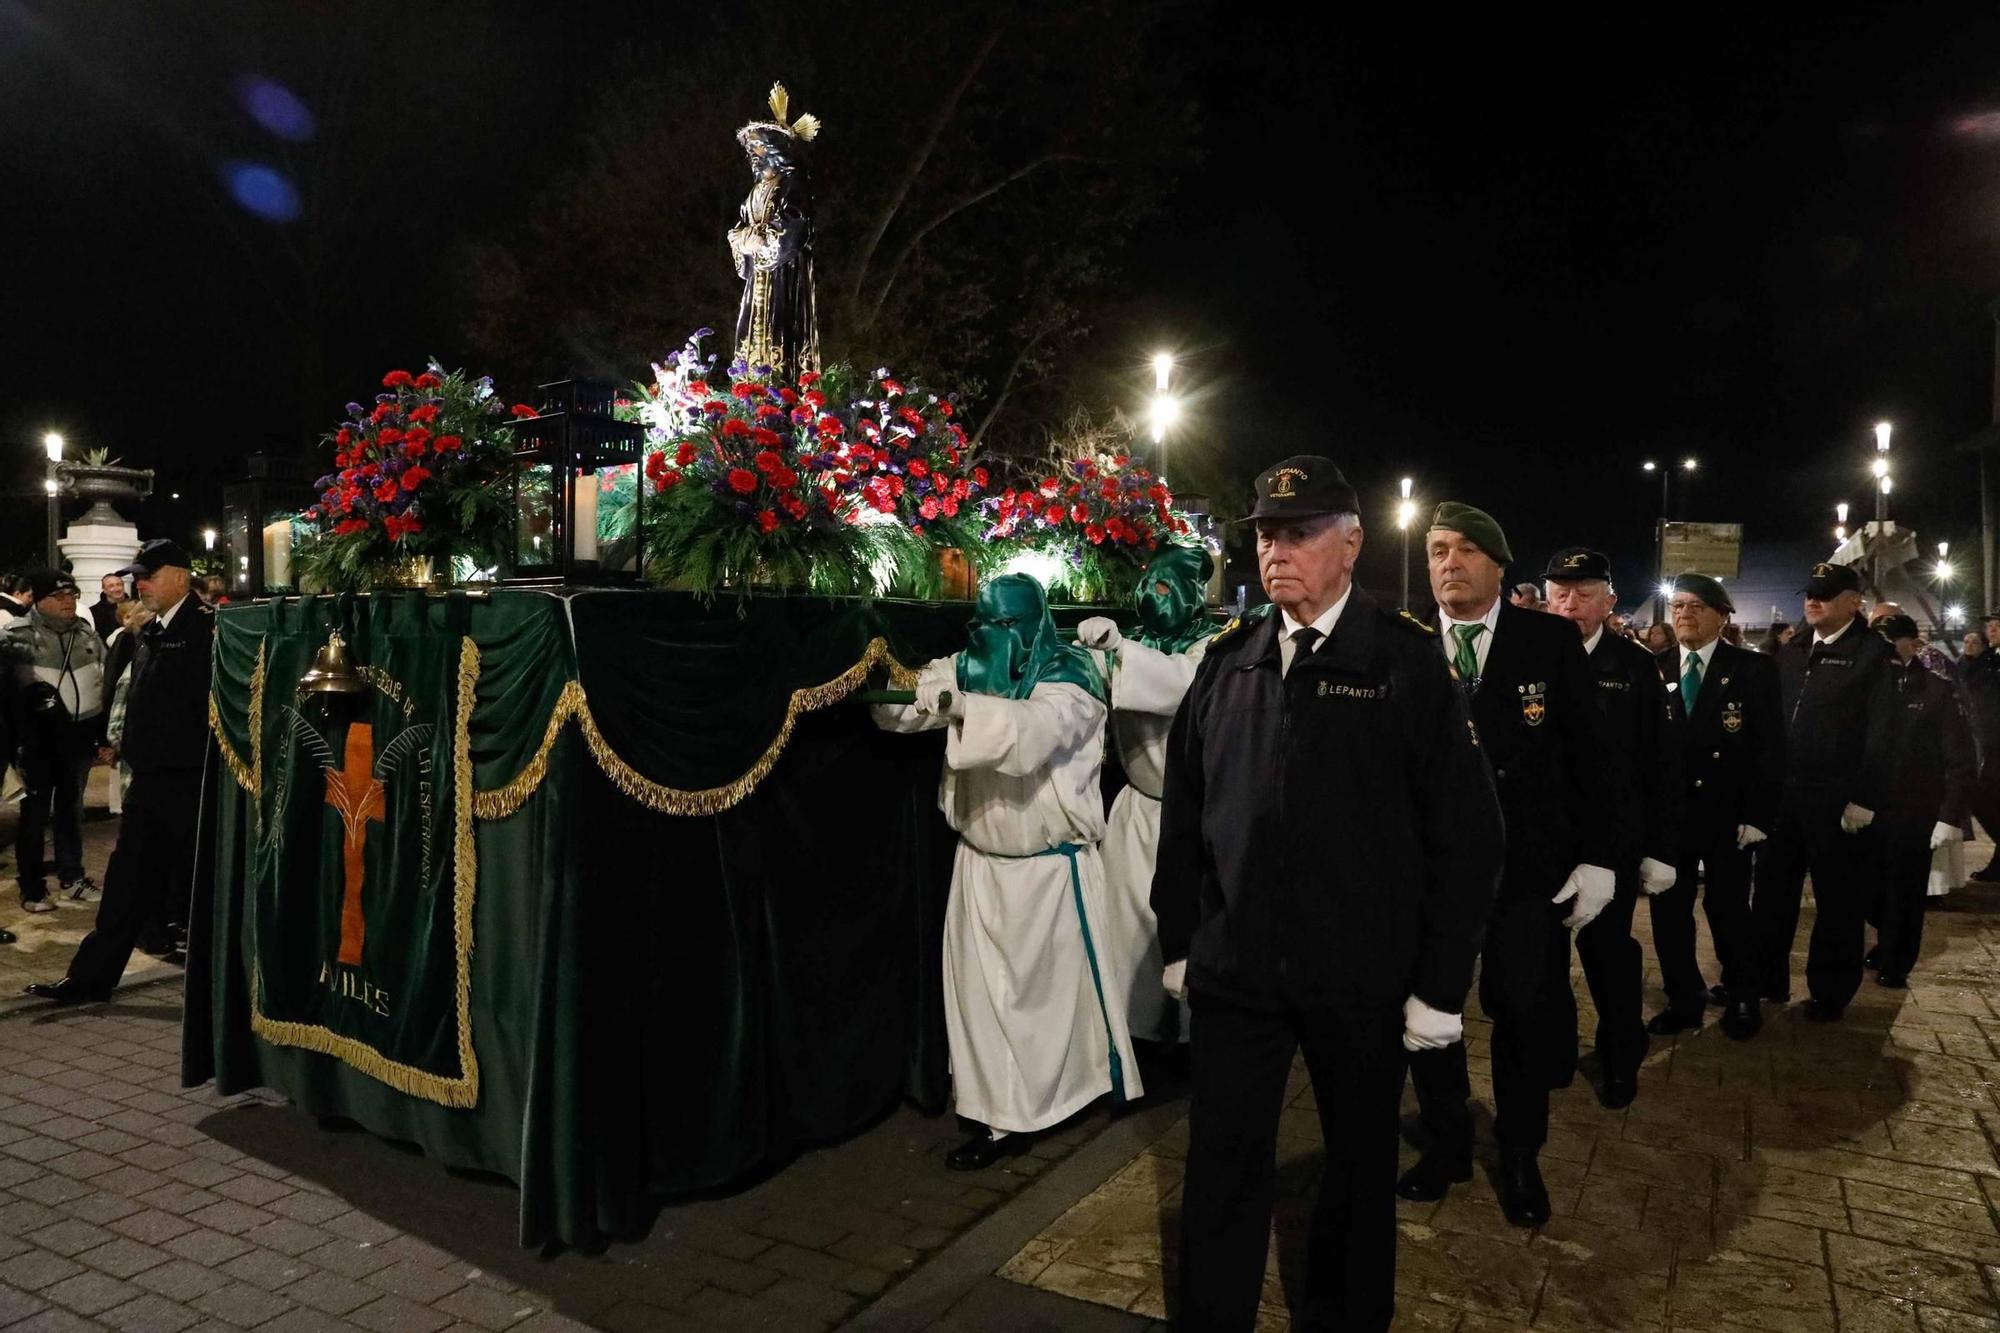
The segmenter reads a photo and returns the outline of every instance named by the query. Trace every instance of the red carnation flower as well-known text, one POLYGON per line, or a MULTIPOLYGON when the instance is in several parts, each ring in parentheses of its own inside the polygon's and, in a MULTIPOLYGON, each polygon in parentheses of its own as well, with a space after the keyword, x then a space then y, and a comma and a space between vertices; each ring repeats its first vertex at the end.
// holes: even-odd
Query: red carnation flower
POLYGON ((1115 455, 1112 460, 1113 466, 1117 468, 1123 468, 1128 464, 1130 460, 1128 455, 1115 455))
POLYGON ((1078 523, 1084 523, 1089 515, 1088 507, 1080 503, 1073 506, 1070 511, 1071 518, 1078 523))
POLYGON ((523 419, 536 417, 540 414, 537 409, 526 404, 516 403, 510 409, 511 416, 517 419, 523 419))
POLYGON ((752 429, 747 422, 739 418, 732 417, 724 421, 721 425, 721 434, 726 438, 744 437, 749 435, 752 429))
POLYGON ((758 452, 753 459, 753 465, 759 472, 770 473, 781 467, 782 461, 777 454, 769 449, 765 449, 758 452))
POLYGON ((956 498, 948 497, 943 500, 942 507, 944 514, 948 517, 956 517, 960 507, 960 501, 956 498))
POLYGON ((681 473, 673 471, 665 471, 655 478, 656 493, 664 493, 680 482, 683 478, 681 473))
POLYGON ((779 521, 775 512, 770 509, 763 509, 758 512, 757 519, 760 530, 765 533, 771 533, 778 525, 779 521))
POLYGON ((1102 544, 1106 535, 1105 529, 1095 524, 1088 524, 1085 530, 1086 538, 1094 545, 1102 544))
POLYGON ((732 468, 728 474, 728 484, 735 491, 746 494, 756 489, 758 482, 756 474, 744 468, 732 468))
POLYGON ((390 427, 385 427, 378 433, 377 440, 378 444, 387 445, 396 443, 404 438, 404 432, 396 428, 390 427))
POLYGON ((1100 494, 1107 499, 1115 499, 1118 494, 1118 483, 1112 480, 1107 479, 1100 484, 1100 494))
POLYGON ((978 488, 983 489, 989 485, 989 472, 982 466, 975 466, 972 470, 972 484, 978 488))
POLYGON ((788 495, 780 498, 779 505, 796 521, 802 521, 806 518, 807 508, 804 502, 795 496, 788 495))
POLYGON ((396 498, 399 490, 398 485, 392 478, 383 481, 374 488, 373 494, 378 501, 386 503, 396 498))
POLYGON ((405 457, 413 459, 422 456, 426 451, 426 443, 420 439, 412 439, 405 442, 403 450, 405 457))
POLYGON ((442 378, 436 374, 428 371, 417 376, 414 382, 415 387, 422 389, 435 388, 441 386, 443 382, 442 378))
POLYGON ((778 446, 781 442, 781 437, 775 432, 760 426, 754 426, 749 429, 749 437, 754 443, 768 448, 778 446))
POLYGON ((924 422, 920 411, 907 407, 897 408, 897 416, 909 424, 921 427, 924 422))
POLYGON ((954 411, 953 405, 948 400, 938 402, 936 406, 943 416, 948 418, 952 416, 954 411))
POLYGON ((777 394, 781 401, 788 407, 795 405, 799 400, 799 394, 791 388, 782 387, 777 390, 777 394))
POLYGON ((697 445, 690 441, 683 441, 678 444, 675 457, 677 464, 682 467, 686 467, 694 461, 698 453, 697 445))
POLYGON ((923 459, 912 459, 906 467, 909 475, 920 479, 927 476, 930 471, 929 465, 923 459))
POLYGON ((703 404, 703 410, 711 416, 723 416, 727 411, 727 405, 719 400, 712 400, 703 404))
POLYGON ((352 438, 351 431, 347 428, 343 427, 337 431, 334 438, 337 445, 344 447, 351 443, 352 438))
POLYGON ((429 429, 422 425, 414 425, 404 432, 404 440, 409 441, 427 441, 432 437, 429 429))
POLYGON ((757 406, 754 413, 755 417, 761 420, 785 415, 785 409, 775 404, 765 403, 757 406))
POLYGON ((367 530, 370 525, 367 519, 360 518, 349 518, 336 525, 335 532, 337 536, 343 536, 367 530))
POLYGON ((686 385, 686 392, 693 397, 702 398, 708 397, 712 392, 709 385, 704 380, 693 380, 686 385))
POLYGON ((801 386, 809 386, 819 381, 821 377, 820 373, 812 371, 802 373, 798 378, 798 381, 801 386))
POLYGON ((386 387, 392 388, 409 385, 414 382, 411 374, 405 370, 393 370, 384 376, 382 383, 386 387))
POLYGON ((432 475, 429 470, 419 465, 411 467, 404 471, 401 476, 401 488, 406 491, 415 491, 426 480, 432 475))
POLYGON ((1066 516, 1066 512, 1063 506, 1059 504, 1050 504, 1044 512, 1044 519, 1051 524, 1060 524, 1066 516))
POLYGON ((797 485, 800 475, 795 471, 787 467, 780 466, 770 474, 769 480, 772 486, 778 489, 789 489, 797 485))
POLYGON ((940 510, 939 502, 935 496, 925 497, 919 507, 919 511, 924 520, 933 520, 937 518, 940 510))
POLYGON ((433 448, 438 452, 448 452, 458 449, 461 444, 461 438, 455 435, 441 435, 434 441, 433 448))
POLYGON ((413 422, 430 422, 435 420, 439 414, 439 406, 432 404, 425 404, 411 410, 407 418, 413 422))
POLYGON ((893 395, 902 394, 905 390, 902 384, 892 379, 885 378, 881 381, 884 392, 893 395))
POLYGON ((755 384, 747 381, 740 381, 732 385, 731 393, 737 398, 746 401, 757 396, 760 388, 755 384))
POLYGON ((398 405, 392 401, 387 403, 379 403, 373 410, 370 415, 371 422, 379 422, 386 417, 393 415, 398 411, 398 405))

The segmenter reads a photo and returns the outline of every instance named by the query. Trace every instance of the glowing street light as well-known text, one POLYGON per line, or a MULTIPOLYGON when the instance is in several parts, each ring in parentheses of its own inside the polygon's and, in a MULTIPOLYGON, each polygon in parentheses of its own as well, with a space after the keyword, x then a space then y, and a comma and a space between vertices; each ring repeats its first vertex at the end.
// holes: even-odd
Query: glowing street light
POLYGON ((59 557, 58 532, 60 521, 60 482, 65 439, 60 432, 50 431, 45 434, 42 441, 48 466, 44 484, 47 502, 46 564, 52 568, 60 568, 59 557))
POLYGON ((1150 403, 1149 416, 1152 440, 1159 449, 1159 473, 1162 481, 1166 481, 1166 439, 1168 431, 1179 421, 1181 413, 1180 404, 1169 392, 1174 360, 1170 353, 1162 351, 1152 357, 1155 385, 1155 393, 1150 403))
POLYGON ((213 527, 203 529, 201 534, 206 551, 213 552, 218 534, 213 527))
POLYGON ((1691 473, 1698 469, 1698 460, 1692 457, 1688 457, 1682 461, 1681 467, 1685 471, 1691 473))
POLYGON ((61 433, 50 431, 43 436, 43 443, 47 459, 51 464, 61 461, 66 441, 61 433))
POLYGON ((1166 433, 1179 419, 1180 411, 1178 400, 1168 395, 1160 394, 1153 399, 1150 412, 1153 439, 1156 444, 1164 444, 1166 433))
POLYGON ((1402 588, 1401 607, 1407 611, 1410 604, 1410 534, 1416 520, 1417 508, 1413 495, 1413 478, 1405 477, 1400 480, 1400 497, 1397 509, 1396 525, 1402 536, 1402 588))
POLYGON ((1171 353, 1159 352, 1152 359, 1156 391, 1163 394, 1167 391, 1174 362, 1171 353))
POLYGON ((1891 437, 1893 428, 1891 422, 1883 421, 1876 424, 1873 428, 1878 452, 1886 454, 1889 450, 1891 437))

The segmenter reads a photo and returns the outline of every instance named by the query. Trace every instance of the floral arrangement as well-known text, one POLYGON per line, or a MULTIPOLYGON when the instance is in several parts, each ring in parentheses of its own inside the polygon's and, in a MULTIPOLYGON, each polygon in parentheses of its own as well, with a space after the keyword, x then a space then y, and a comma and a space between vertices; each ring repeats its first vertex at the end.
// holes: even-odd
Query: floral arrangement
POLYGON ((651 576, 705 593, 757 584, 835 594, 895 591, 934 597, 939 580, 932 547, 970 542, 987 472, 969 461, 970 448, 952 400, 902 383, 882 368, 861 385, 846 367, 800 374, 796 383, 776 383, 739 362, 721 370, 700 344, 712 331, 703 329, 656 371, 655 384, 640 387, 632 411, 650 427, 644 477, 654 496, 646 510, 646 546, 651 576))
MULTIPOLYGON (((503 428, 511 414, 486 378, 473 379, 432 362, 420 375, 397 369, 386 374, 372 405, 349 402, 348 415, 324 440, 333 450, 333 471, 318 479, 319 500, 301 515, 311 532, 293 556, 304 577, 325 588, 348 588, 395 580, 413 561, 465 561, 477 568, 495 568, 506 555, 512 524, 511 490, 502 484, 509 475, 512 446, 503 428)), ((511 416, 534 415, 534 408, 516 405, 511 416)))
POLYGON ((1153 472, 1124 453, 1089 451, 1076 456, 1053 456, 1021 482, 981 502, 988 522, 983 539, 998 549, 1029 557, 1045 583, 1079 603, 1121 598, 1159 545, 1190 532, 1189 521, 1174 511, 1171 490, 1153 472))

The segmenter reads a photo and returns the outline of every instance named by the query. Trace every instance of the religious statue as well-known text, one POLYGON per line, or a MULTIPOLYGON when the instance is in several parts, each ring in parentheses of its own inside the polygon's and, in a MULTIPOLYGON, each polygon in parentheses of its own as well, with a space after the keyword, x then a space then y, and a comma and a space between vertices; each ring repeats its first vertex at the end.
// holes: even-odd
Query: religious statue
POLYGON ((813 229, 810 180, 802 160, 802 147, 816 137, 821 124, 809 113, 787 124, 789 97, 783 84, 774 84, 768 100, 775 120, 748 123, 736 133, 755 182, 740 210, 739 224, 729 232, 730 247, 744 284, 736 327, 735 353, 750 368, 767 367, 773 378, 793 380, 802 372, 818 370, 819 356, 812 257, 813 229))

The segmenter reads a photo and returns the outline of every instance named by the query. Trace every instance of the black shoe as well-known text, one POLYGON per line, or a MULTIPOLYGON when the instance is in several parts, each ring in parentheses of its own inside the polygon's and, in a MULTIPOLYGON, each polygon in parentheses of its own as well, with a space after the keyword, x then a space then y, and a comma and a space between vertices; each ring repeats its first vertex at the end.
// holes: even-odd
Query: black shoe
POLYGON ((1433 1202, 1445 1198, 1451 1184, 1468 1182, 1474 1177, 1470 1157, 1452 1155, 1439 1152, 1427 1152, 1397 1181, 1396 1192, 1401 1199, 1418 1202, 1433 1202))
POLYGON ((1896 989, 1906 989, 1908 984, 1907 974, 1887 971, 1878 972, 1877 984, 1883 988, 1896 989))
POLYGON ((1703 1021, 1703 1009, 1674 1006, 1669 1006, 1646 1023, 1646 1031, 1651 1035, 1670 1036, 1684 1031, 1700 1029, 1703 1021))
POLYGON ((1007 1134, 995 1140, 988 1132, 982 1131, 946 1156, 946 1166, 953 1171, 973 1171, 985 1169, 1005 1157, 1018 1151, 1024 1146, 1028 1135, 1007 1134))
POLYGON ((1755 1035, 1761 1028, 1761 1006, 1759 1001, 1752 997, 1738 1001, 1732 1002, 1725 1011, 1721 1023, 1724 1033, 1733 1040, 1744 1041, 1755 1035))
POLYGON ((64 1005, 103 1002, 110 998, 109 991, 95 989, 79 983, 72 977, 66 977, 59 981, 51 983, 33 982, 24 987, 23 993, 64 1005))
POLYGON ((1550 1216, 1550 1200, 1539 1169, 1536 1152, 1503 1149, 1500 1154, 1499 1175, 1500 1202, 1508 1221, 1516 1226, 1535 1227, 1547 1222, 1550 1216))
POLYGON ((1865 955, 1863 962, 1864 970, 1878 970, 1878 961, 1879 949, 1869 949, 1865 955))
POLYGON ((1804 1016, 1807 1021, 1817 1023, 1829 1023, 1842 1021, 1845 1006, 1833 1007, 1816 1000, 1808 1000, 1804 1009, 1804 1016))
POLYGON ((1632 1104, 1636 1097, 1638 1089, 1637 1072, 1633 1071, 1625 1074, 1604 1074, 1598 1093, 1600 1104, 1608 1109, 1622 1109, 1632 1104))
POLYGON ((1721 984, 1715 984, 1708 987, 1707 992, 1707 1004, 1718 1007, 1726 1007, 1729 1002, 1728 994, 1721 984))
POLYGON ((1995 858, 1985 867, 1978 871, 1971 873, 1969 877, 1972 880, 1991 883, 2000 881, 2000 853, 1996 853, 1995 858))
POLYGON ((17 942, 18 937, 15 933, 8 929, 0 928, 0 944, 11 944, 17 942))

